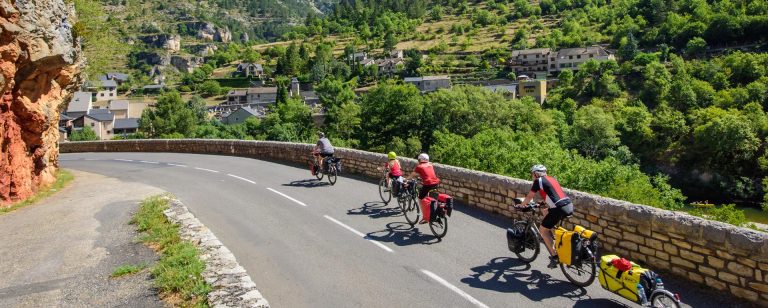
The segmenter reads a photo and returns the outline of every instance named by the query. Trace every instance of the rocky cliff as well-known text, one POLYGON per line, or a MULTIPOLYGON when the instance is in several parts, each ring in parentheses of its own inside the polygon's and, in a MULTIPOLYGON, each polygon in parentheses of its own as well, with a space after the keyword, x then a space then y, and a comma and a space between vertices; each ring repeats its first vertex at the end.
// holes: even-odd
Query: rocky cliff
POLYGON ((63 0, 26 0, 22 1, 0 0, 0 88, 2 92, 0 103, 0 206, 29 197, 39 186, 53 181, 58 162, 58 122, 60 110, 64 107, 64 102, 80 83, 80 72, 82 61, 79 44, 73 36, 72 28, 75 23, 74 7, 63 0))

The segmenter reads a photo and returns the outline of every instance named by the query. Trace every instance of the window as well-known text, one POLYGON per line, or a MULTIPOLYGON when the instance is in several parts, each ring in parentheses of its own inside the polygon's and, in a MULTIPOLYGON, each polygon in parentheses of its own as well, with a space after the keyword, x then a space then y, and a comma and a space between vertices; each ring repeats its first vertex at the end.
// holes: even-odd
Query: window
POLYGON ((526 59, 527 59, 527 55, 523 55, 523 58, 526 59))
POLYGON ((95 123, 90 123, 91 125, 91 127, 95 127, 95 123))
POLYGON ((100 93, 100 96, 103 97, 104 97, 104 93, 100 93))
POLYGON ((591 54, 589 55, 591 59, 592 58, 594 57, 594 54, 591 54))
POLYGON ((111 132, 109 130, 105 133, 110 134, 111 132))
POLYGON ((571 55, 569 55, 569 59, 573 59, 573 56, 571 55))
POLYGON ((577 59, 581 59, 581 55, 577 55, 577 59))

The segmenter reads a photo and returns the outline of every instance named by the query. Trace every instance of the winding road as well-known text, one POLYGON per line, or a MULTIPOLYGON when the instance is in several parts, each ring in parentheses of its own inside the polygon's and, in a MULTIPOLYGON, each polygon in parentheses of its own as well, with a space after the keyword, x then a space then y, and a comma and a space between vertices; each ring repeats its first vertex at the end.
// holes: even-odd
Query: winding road
MULTIPOLYGON (((517 261, 506 248, 505 230, 510 221, 472 208, 458 207, 451 218, 448 236, 438 243, 425 225, 410 229, 394 201, 387 205, 380 202, 376 185, 366 179, 342 176, 334 187, 315 180, 304 167, 238 157, 158 153, 79 153, 60 155, 61 167, 106 175, 127 182, 140 182, 158 187, 175 195, 231 250, 273 307, 623 307, 632 303, 602 289, 597 282, 587 288, 578 288, 569 283, 558 269, 547 269, 544 256, 530 265, 517 261)), ((683 282, 665 279, 669 289, 681 293, 683 300, 695 307, 718 306, 734 307, 734 300, 713 295, 711 291, 691 288, 683 282)))

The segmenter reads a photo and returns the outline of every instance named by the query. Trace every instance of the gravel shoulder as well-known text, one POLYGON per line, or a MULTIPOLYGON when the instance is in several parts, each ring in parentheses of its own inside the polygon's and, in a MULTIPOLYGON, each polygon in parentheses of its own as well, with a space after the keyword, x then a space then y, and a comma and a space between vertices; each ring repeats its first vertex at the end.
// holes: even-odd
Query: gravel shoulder
POLYGON ((148 270, 118 278, 110 278, 110 274, 119 266, 129 264, 154 264, 158 258, 154 252, 137 241, 138 234, 134 226, 128 224, 140 201, 149 196, 164 192, 158 188, 135 182, 126 182, 96 174, 73 170, 75 178, 71 185, 55 195, 37 204, 0 216, 0 233, 4 239, 0 243, 0 307, 163 307, 162 303, 153 287, 148 270))

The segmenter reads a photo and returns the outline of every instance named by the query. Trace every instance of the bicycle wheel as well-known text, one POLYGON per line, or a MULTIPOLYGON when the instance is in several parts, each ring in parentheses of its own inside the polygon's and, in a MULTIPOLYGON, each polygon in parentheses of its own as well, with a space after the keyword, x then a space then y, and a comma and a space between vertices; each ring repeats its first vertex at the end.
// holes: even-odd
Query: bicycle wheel
POLYGON ((529 226, 526 221, 516 221, 511 228, 518 230, 524 230, 524 243, 523 241, 524 249, 522 252, 515 252, 515 254, 522 262, 529 263, 536 259, 540 253, 541 250, 539 237, 538 232, 533 226, 529 226))
MULTIPOLYGON (((447 217, 443 214, 439 213, 431 213, 431 215, 438 215, 436 219, 432 219, 429 224, 431 230, 434 236, 439 239, 443 238, 447 234, 448 228, 448 221, 447 217)), ((438 207, 438 211, 444 211, 444 209, 438 207)))
POLYGON ((331 185, 335 185, 335 184, 337 180, 337 176, 338 172, 335 166, 329 166, 329 173, 327 174, 329 182, 331 185))
POLYGON ((389 203, 392 197, 392 188, 391 184, 392 184, 390 180, 390 188, 387 188, 386 184, 387 180, 386 177, 385 177, 380 180, 378 188, 379 190, 379 194, 381 199, 385 204, 389 203))
POLYGON ((420 207, 417 200, 415 196, 411 195, 406 198, 406 207, 404 211, 404 215, 407 221, 412 227, 419 222, 420 214, 420 207))
MULTIPOLYGON (((581 287, 585 287, 591 285, 595 280, 597 273, 596 257, 589 251, 583 252, 582 250, 581 255, 588 255, 589 257, 582 259, 578 264, 566 265, 561 263, 560 266, 561 270, 568 280, 575 285, 581 287)), ((589 248, 581 248, 585 250, 589 248)))
POLYGON ((674 295, 668 291, 664 290, 662 291, 658 291, 651 295, 651 307, 656 308, 669 308, 667 307, 677 308, 681 307, 679 302, 674 295))
POLYGON ((321 169, 318 165, 314 165, 316 170, 315 175, 316 177, 319 181, 323 179, 324 175, 321 169))

